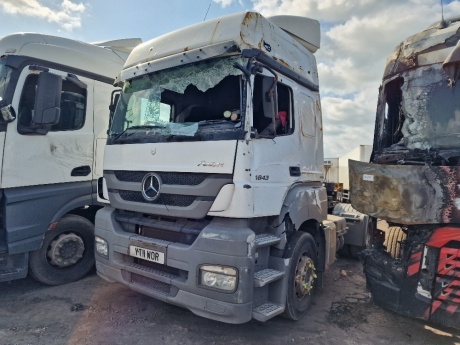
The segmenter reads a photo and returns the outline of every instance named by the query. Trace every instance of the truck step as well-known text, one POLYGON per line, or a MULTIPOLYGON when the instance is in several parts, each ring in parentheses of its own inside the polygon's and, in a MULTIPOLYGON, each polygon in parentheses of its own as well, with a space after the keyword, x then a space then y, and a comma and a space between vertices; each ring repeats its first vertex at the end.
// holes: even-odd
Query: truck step
POLYGON ((261 234, 256 235, 255 241, 256 243, 256 248, 267 246, 272 246, 270 245, 276 244, 280 242, 280 237, 275 236, 271 234, 265 233, 261 234))
POLYGON ((260 305, 254 308, 253 309, 253 318, 259 321, 264 322, 275 316, 280 314, 284 311, 285 307, 281 305, 269 302, 260 305))
POLYGON ((284 276, 284 272, 279 271, 272 269, 265 269, 255 272, 254 277, 254 286, 257 287, 261 287, 266 285, 267 284, 277 280, 283 277, 284 276))

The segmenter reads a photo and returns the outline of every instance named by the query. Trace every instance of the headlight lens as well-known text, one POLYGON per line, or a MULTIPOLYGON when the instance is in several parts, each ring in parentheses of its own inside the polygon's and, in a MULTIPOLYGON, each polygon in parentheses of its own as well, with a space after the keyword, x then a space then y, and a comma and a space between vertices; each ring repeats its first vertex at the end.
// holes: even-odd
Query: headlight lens
POLYGON ((95 236, 95 248, 97 253, 102 256, 106 258, 108 258, 108 243, 104 239, 97 236, 95 236))
POLYGON ((207 287, 217 289, 229 292, 235 291, 237 287, 238 276, 238 272, 236 268, 223 266, 211 265, 204 265, 200 267, 200 285, 207 287))

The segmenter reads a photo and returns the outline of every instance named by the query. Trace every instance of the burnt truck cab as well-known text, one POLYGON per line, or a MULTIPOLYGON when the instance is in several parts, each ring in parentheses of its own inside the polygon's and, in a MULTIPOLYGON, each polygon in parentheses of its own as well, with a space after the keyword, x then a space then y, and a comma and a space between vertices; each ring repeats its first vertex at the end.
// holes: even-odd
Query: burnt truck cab
POLYGON ((369 288, 377 304, 399 313, 458 328, 460 323, 460 113, 459 60, 460 18, 437 23, 427 29, 408 38, 400 44, 388 58, 379 94, 376 117, 373 152, 369 163, 350 161, 351 205, 359 211, 389 223, 382 236, 382 229, 374 228, 373 247, 364 253, 364 270, 369 288))

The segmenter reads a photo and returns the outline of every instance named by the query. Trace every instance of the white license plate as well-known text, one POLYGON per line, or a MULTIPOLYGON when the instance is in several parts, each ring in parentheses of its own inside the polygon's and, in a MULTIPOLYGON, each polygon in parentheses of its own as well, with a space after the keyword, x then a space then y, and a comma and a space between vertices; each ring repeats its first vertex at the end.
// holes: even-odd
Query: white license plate
POLYGON ((131 245, 129 247, 129 255, 138 258, 142 259, 161 264, 165 264, 165 253, 158 251, 157 251, 131 245))

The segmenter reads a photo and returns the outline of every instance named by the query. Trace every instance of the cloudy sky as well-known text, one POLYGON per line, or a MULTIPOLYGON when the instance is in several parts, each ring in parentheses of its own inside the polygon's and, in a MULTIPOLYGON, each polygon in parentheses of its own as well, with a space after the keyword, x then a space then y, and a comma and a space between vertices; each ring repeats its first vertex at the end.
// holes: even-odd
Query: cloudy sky
MULTIPOLYGON (((139 37, 145 41, 162 34, 203 20, 241 11, 254 10, 266 16, 282 14, 312 17, 319 20, 322 26, 321 48, 317 54, 323 110, 325 156, 330 158, 342 155, 358 145, 372 143, 377 94, 386 58, 397 45, 404 38, 427 27, 441 18, 440 0, 210 0, 133 0, 126 2, 107 0, 0 0, 0 37, 13 32, 38 32, 69 37, 89 42, 116 38, 139 37)), ((444 14, 446 18, 460 14, 460 1, 444 0, 444 14)))

